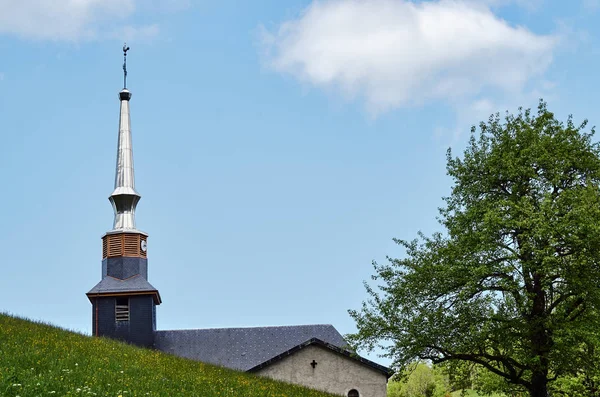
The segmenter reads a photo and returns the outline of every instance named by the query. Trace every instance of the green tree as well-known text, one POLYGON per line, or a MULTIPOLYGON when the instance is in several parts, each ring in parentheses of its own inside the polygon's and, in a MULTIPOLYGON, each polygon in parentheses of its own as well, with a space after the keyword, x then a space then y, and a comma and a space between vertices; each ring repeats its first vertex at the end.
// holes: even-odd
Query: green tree
POLYGON ((586 361, 582 341, 594 340, 598 331, 600 300, 600 148, 593 140, 594 129, 586 132, 586 121, 576 127, 570 116, 565 124, 557 120, 541 100, 536 114, 528 110, 502 118, 497 114, 475 128, 462 158, 447 155, 447 172, 454 181, 451 193, 440 210, 439 222, 446 231, 428 236, 421 234, 414 241, 396 240, 406 251, 403 259, 390 259, 384 264, 374 263, 376 287, 365 284, 370 297, 359 310, 348 311, 356 321, 358 332, 350 338, 359 347, 370 349, 382 345, 398 369, 419 358, 438 363, 450 361, 465 361, 477 364, 513 384, 523 387, 531 397, 547 397, 549 383, 559 376, 579 372, 578 365, 586 361))
POLYGON ((582 354, 578 358, 580 361, 576 364, 577 370, 574 374, 560 377, 551 385, 552 396, 579 397, 600 397, 600 354, 597 341, 591 341, 587 340, 580 344, 582 354))
POLYGON ((446 377, 441 372, 422 362, 416 362, 410 364, 402 373, 389 383, 387 397, 443 397, 449 394, 449 385, 446 377))
POLYGON ((465 361, 447 361, 436 366, 447 375, 449 383, 453 390, 464 390, 477 392, 476 396, 514 397, 524 397, 528 394, 522 386, 509 383, 506 379, 487 370, 480 365, 465 361))

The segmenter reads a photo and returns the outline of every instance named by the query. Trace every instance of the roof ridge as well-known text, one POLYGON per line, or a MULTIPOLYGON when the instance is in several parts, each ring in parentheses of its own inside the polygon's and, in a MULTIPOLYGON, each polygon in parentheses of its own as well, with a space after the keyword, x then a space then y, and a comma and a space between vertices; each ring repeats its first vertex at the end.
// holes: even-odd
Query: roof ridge
POLYGON ((244 329, 252 329, 279 328, 277 329, 284 328, 313 327, 316 326, 323 326, 335 328, 332 324, 300 324, 298 325, 266 326, 242 326, 220 327, 194 328, 173 329, 163 330, 157 330, 156 332, 186 331, 193 331, 216 330, 221 330, 244 329))

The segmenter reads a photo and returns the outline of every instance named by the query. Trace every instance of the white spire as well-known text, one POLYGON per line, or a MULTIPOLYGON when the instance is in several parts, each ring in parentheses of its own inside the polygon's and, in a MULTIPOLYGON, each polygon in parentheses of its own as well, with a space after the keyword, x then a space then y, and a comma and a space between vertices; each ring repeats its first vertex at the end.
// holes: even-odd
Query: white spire
MULTIPOLYGON (((135 212, 136 206, 141 197, 135 190, 134 171, 132 141, 129 102, 131 98, 131 93, 125 88, 119 92, 120 104, 119 131, 114 191, 109 198, 113 206, 115 215, 114 219, 113 230, 131 229, 135 230, 135 212)), ((125 57, 128 49, 130 48, 125 45, 123 49, 125 57)), ((126 69, 124 63, 124 72, 126 77, 126 69)))

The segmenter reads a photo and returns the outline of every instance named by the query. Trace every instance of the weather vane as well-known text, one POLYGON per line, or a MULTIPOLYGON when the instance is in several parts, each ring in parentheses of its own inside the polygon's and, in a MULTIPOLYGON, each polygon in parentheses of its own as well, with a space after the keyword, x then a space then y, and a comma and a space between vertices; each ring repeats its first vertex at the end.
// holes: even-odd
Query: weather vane
POLYGON ((127 76, 126 61, 127 52, 130 48, 127 46, 126 42, 123 47, 124 59, 123 67, 124 75, 124 88, 126 88, 126 80, 127 76))

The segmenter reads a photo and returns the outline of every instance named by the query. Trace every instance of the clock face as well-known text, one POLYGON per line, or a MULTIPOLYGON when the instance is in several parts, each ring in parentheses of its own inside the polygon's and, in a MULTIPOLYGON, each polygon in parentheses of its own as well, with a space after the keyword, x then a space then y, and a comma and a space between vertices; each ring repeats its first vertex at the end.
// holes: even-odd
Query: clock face
POLYGON ((147 251, 147 244, 146 240, 142 240, 140 246, 142 251, 145 252, 147 251))

